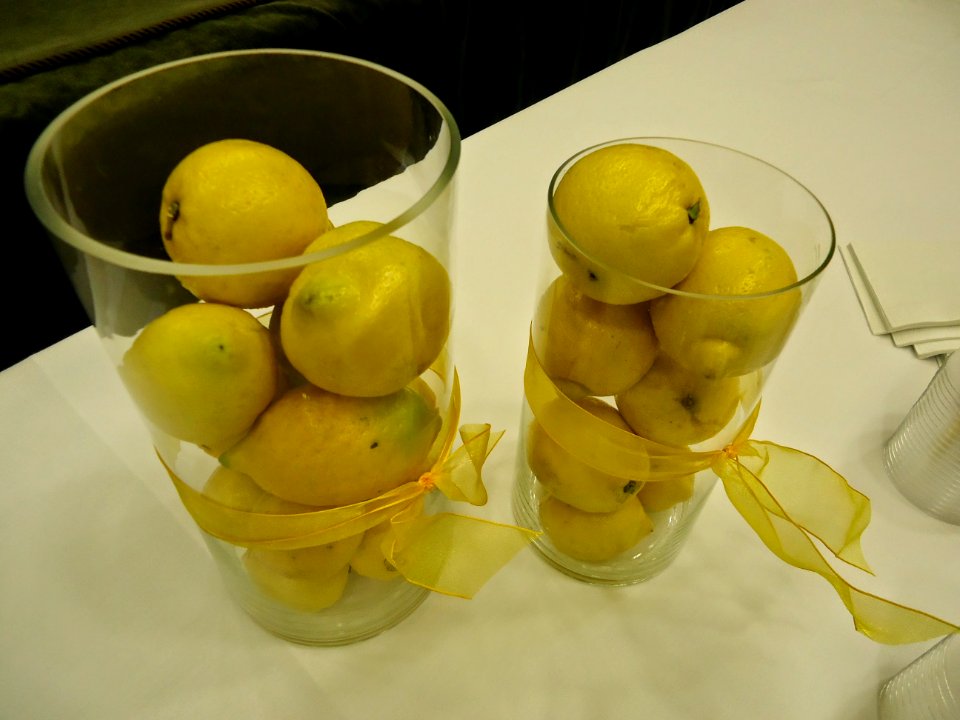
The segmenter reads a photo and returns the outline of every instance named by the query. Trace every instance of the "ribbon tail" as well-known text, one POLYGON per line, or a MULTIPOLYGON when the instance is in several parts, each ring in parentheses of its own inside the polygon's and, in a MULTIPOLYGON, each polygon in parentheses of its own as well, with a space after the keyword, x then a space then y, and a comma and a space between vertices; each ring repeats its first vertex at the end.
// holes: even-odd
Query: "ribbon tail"
POLYGON ((868 573, 873 574, 862 551, 861 538, 870 521, 871 511, 870 499, 848 484, 845 478, 815 456, 770 442, 749 440, 738 460, 749 472, 754 494, 760 496, 768 510, 783 516, 820 541, 839 559, 868 573))
POLYGON ((539 534, 528 529, 450 513, 441 513, 408 518, 395 518, 393 522, 394 540, 387 548, 386 557, 409 582, 442 594, 468 599, 472 598, 485 583, 539 534))
POLYGON ((460 435, 463 444, 445 460, 439 471, 433 473, 432 478, 435 485, 450 500, 468 502, 476 506, 486 505, 488 498, 482 478, 482 468, 487 458, 496 446, 503 435, 503 431, 492 433, 490 424, 467 424, 460 427, 460 435))
POLYGON ((783 512, 772 512, 769 507, 769 498, 761 498, 753 491, 760 480, 735 459, 723 459, 714 467, 722 481, 727 496, 736 509, 769 549, 783 561, 795 567, 817 573, 831 584, 850 613, 857 631, 875 641, 887 644, 903 644, 923 641, 960 631, 959 627, 927 613, 907 607, 861 590, 851 585, 834 571, 807 534, 783 512))

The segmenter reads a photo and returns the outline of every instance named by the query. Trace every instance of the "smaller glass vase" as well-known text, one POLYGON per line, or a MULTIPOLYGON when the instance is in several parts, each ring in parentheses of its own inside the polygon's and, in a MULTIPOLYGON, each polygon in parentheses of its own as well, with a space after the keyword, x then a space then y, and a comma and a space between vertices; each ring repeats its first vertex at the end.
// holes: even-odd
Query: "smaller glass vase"
POLYGON ((524 380, 525 391, 513 496, 516 522, 541 532, 534 547, 551 565, 580 581, 625 586, 648 580, 666 569, 682 549, 718 479, 710 465, 727 447, 746 440, 758 414, 763 386, 836 246, 831 219, 817 198, 789 175, 758 158, 714 144, 678 138, 627 138, 588 147, 565 161, 554 174, 548 190, 547 234, 549 249, 541 265, 524 380), (565 175, 583 159, 601 150, 636 145, 665 150, 691 167, 703 188, 688 212, 690 225, 703 222, 704 248, 712 234, 714 258, 726 229, 747 229, 774 239, 791 262, 796 275, 781 285, 750 294, 728 291, 699 292, 684 283, 702 268, 704 252, 689 271, 671 285, 658 284, 604 256, 561 220, 557 192, 565 175))

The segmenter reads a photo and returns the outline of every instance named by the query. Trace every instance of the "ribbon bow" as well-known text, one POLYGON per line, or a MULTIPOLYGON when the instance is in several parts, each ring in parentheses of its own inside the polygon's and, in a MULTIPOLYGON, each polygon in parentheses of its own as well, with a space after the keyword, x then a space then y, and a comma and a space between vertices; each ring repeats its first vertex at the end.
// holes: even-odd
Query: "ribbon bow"
POLYGON ((541 366, 530 341, 524 377, 525 396, 532 412, 545 431, 571 455, 603 472, 620 477, 635 477, 635 468, 649 464, 651 472, 646 481, 657 482, 710 469, 721 479, 727 498, 773 554, 790 565, 819 574, 831 584, 852 616, 856 630, 879 643, 896 644, 917 642, 960 631, 960 627, 925 613, 862 591, 844 580, 829 564, 813 540, 819 540, 837 559, 871 574, 859 541, 870 520, 870 501, 823 461, 800 450, 750 438, 759 414, 759 402, 730 444, 720 450, 699 452, 662 445, 620 429, 586 411, 559 390, 541 366))
POLYGON ((421 502, 435 488, 452 501, 483 505, 488 499, 482 479, 482 466, 504 433, 492 433, 489 424, 468 424, 458 428, 462 445, 452 452, 460 410, 460 388, 458 375, 454 369, 452 392, 439 454, 431 468, 420 477, 373 498, 358 503, 300 513, 274 514, 253 512, 226 506, 183 481, 158 452, 159 456, 188 512, 204 532, 237 546, 288 550, 315 546, 354 536, 389 519, 391 529, 384 544, 385 556, 408 582, 448 595, 470 598, 501 568, 538 534, 532 530, 452 513, 421 514, 421 502))

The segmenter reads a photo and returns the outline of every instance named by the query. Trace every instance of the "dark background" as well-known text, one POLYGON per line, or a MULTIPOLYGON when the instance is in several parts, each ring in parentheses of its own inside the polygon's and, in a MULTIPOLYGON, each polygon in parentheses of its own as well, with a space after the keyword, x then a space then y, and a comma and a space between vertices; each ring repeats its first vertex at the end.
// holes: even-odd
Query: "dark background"
POLYGON ((67 106, 107 82, 158 63, 208 52, 259 47, 280 47, 338 52, 377 62, 412 77, 433 91, 451 109, 464 138, 631 54, 670 37, 738 3, 733 0, 598 0, 564 3, 535 0, 476 2, 469 0, 185 0, 63 0, 53 4, 0 0, 0 132, 0 207, 3 211, 2 240, 7 251, 0 297, 6 320, 0 351, 0 368, 6 367, 90 324, 43 230, 30 211, 23 192, 23 170, 30 147, 46 125, 67 106))

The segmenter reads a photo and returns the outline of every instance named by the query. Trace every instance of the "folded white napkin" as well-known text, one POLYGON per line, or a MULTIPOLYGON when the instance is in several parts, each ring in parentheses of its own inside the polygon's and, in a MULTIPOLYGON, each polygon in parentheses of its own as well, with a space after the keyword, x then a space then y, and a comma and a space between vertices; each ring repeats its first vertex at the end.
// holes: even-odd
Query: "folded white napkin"
POLYGON ((889 335, 897 347, 912 347, 918 357, 924 358, 948 353, 960 348, 960 241, 928 241, 896 242, 874 238, 868 243, 849 244, 840 248, 842 257, 871 331, 877 335, 889 335))

